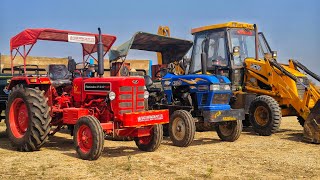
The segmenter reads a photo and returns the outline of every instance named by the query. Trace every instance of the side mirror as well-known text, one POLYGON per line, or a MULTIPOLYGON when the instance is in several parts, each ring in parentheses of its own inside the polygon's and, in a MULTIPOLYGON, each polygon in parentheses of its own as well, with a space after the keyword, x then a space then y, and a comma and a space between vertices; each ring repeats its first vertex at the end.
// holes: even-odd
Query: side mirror
POLYGON ((272 57, 273 59, 277 59, 277 51, 272 51, 272 57))
POLYGON ((235 56, 239 56, 240 50, 240 46, 236 46, 234 47, 233 48, 233 55, 235 56))
POLYGON ((69 56, 68 59, 68 71, 72 73, 76 70, 76 63, 74 59, 73 60, 71 56, 69 56))

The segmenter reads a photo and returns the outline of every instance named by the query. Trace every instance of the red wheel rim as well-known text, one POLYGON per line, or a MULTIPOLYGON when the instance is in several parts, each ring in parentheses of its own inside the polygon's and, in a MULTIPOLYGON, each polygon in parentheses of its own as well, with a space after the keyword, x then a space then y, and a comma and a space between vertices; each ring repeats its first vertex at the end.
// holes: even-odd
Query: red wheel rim
POLYGON ((12 103, 10 109, 9 116, 10 128, 13 134, 16 138, 22 138, 25 134, 28 128, 28 124, 29 120, 28 111, 27 107, 22 98, 16 98, 12 103))
POLYGON ((145 145, 149 144, 152 138, 150 137, 152 136, 143 136, 145 137, 140 137, 139 140, 139 144, 144 144, 145 145))
POLYGON ((154 130, 153 127, 150 131, 150 136, 147 136, 139 137, 139 144, 142 144, 147 145, 151 142, 153 135, 154 130))
POLYGON ((91 129, 86 125, 81 125, 77 133, 77 139, 79 147, 82 152, 87 153, 89 152, 93 145, 93 139, 91 129))

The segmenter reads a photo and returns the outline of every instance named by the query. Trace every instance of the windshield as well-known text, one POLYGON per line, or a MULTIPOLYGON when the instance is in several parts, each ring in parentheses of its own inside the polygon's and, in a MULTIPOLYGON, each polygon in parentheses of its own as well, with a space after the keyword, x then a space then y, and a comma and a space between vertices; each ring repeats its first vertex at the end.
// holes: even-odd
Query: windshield
POLYGON ((229 32, 230 32, 231 46, 232 49, 237 46, 240 48, 239 56, 234 56, 234 65, 239 66, 243 65, 244 59, 249 58, 255 58, 255 34, 253 30, 243 29, 230 29, 229 32))
POLYGON ((201 60, 202 44, 204 41, 204 50, 207 54, 207 63, 206 65, 208 70, 213 69, 214 66, 227 66, 228 64, 226 53, 225 33, 226 32, 222 30, 220 31, 210 31, 204 32, 195 36, 194 47, 192 54, 192 63, 190 68, 190 72, 199 72, 201 69, 201 60))

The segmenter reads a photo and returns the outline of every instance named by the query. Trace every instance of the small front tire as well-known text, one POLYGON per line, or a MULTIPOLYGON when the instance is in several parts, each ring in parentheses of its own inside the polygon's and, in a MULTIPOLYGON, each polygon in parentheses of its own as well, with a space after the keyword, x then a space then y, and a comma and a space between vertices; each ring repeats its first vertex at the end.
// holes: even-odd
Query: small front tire
POLYGON ((138 148, 143 151, 152 152, 156 150, 160 145, 163 139, 163 128, 161 124, 156 124, 158 125, 154 125, 151 131, 151 135, 150 136, 140 137, 135 137, 134 140, 138 148))
POLYGON ((80 158, 86 160, 94 160, 98 159, 101 155, 104 147, 104 133, 99 121, 94 117, 92 116, 84 116, 79 119, 76 124, 74 130, 74 143, 76 150, 77 153, 80 158))
POLYGON ((231 142, 236 141, 240 136, 243 128, 243 124, 242 124, 241 120, 236 120, 238 121, 233 121, 223 122, 217 123, 215 127, 218 135, 221 140, 231 142))
POLYGON ((195 133, 196 126, 195 128, 195 123, 192 116, 188 111, 182 110, 177 110, 171 115, 169 125, 169 134, 172 141, 174 145, 181 147, 187 147, 193 142, 195 133))

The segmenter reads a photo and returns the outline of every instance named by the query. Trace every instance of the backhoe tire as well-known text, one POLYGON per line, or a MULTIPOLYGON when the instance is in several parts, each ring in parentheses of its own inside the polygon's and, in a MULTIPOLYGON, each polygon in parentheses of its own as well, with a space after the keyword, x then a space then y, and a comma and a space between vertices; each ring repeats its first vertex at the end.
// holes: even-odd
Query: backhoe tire
POLYGON ((280 126, 282 116, 281 111, 281 110, 278 103, 275 99, 271 97, 266 95, 262 95, 255 98, 250 105, 249 112, 249 119, 254 131, 260 135, 265 136, 269 136, 278 130, 280 126))
POLYGON ((298 116, 297 119, 299 123, 303 128, 304 126, 305 120, 300 116, 298 116))
POLYGON ((76 151, 79 157, 84 160, 94 160, 98 159, 101 155, 104 147, 104 133, 99 121, 93 116, 84 116, 80 118, 79 119, 76 124, 74 130, 74 136, 73 138, 76 151))
POLYGON ((183 147, 187 147, 188 146, 193 142, 195 133, 195 123, 192 116, 188 111, 182 110, 176 110, 170 117, 169 128, 169 132, 170 138, 175 146, 183 147))
POLYGON ((19 84, 13 88, 11 94, 9 95, 7 107, 6 112, 6 120, 5 120, 7 128, 6 131, 9 138, 13 146, 17 148, 20 151, 35 151, 40 149, 43 144, 47 141, 50 130, 50 125, 51 119, 50 112, 50 108, 48 105, 48 99, 45 95, 45 92, 35 88, 22 87, 24 86, 19 84))
POLYGON ((222 141, 234 142, 235 141, 240 137, 243 127, 241 120, 237 120, 235 121, 222 122, 216 123, 216 124, 215 128, 217 133, 219 137, 222 141))
POLYGON ((142 137, 135 137, 134 140, 138 148, 143 151, 152 152, 158 149, 159 145, 160 146, 163 139, 163 128, 161 124, 158 124, 153 126, 151 135, 150 136, 142 137))

